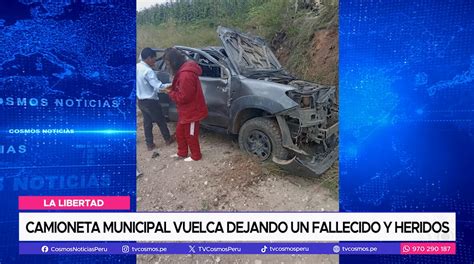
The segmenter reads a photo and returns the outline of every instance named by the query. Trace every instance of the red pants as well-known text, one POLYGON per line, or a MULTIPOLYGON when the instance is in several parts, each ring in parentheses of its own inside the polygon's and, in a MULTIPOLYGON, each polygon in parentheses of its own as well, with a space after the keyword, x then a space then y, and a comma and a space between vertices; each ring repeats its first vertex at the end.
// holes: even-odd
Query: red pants
POLYGON ((200 160, 202 157, 200 149, 199 140, 199 120, 198 122, 194 122, 186 124, 182 124, 178 123, 176 129, 176 138, 178 146, 178 151, 177 155, 181 157, 188 157, 188 146, 191 153, 191 158, 194 160, 200 160))

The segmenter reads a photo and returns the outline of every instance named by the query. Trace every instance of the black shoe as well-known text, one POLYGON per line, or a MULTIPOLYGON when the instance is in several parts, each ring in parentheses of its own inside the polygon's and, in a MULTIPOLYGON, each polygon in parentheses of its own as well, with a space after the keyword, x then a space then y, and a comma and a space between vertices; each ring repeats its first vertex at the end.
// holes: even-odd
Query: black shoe
POLYGON ((150 151, 154 150, 156 146, 154 143, 150 145, 147 145, 147 150, 150 151))
POLYGON ((166 145, 168 146, 175 142, 176 138, 175 139, 175 135, 172 135, 170 139, 166 140, 166 145))

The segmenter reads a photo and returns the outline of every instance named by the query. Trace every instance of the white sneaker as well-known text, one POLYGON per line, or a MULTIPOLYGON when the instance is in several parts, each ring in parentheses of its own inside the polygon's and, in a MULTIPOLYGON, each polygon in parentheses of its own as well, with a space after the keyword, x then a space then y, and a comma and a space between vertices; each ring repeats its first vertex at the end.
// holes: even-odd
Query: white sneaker
POLYGON ((169 157, 172 158, 176 160, 180 160, 185 159, 185 158, 178 155, 176 154, 174 154, 169 157))
POLYGON ((188 157, 183 160, 188 162, 191 161, 196 161, 194 160, 190 157, 188 157))

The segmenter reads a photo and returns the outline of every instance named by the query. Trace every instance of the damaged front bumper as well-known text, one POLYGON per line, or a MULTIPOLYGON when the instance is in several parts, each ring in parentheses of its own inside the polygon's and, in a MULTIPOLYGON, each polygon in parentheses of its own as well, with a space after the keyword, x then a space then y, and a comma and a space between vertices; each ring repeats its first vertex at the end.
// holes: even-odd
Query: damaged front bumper
MULTIPOLYGON (((274 157, 273 161, 288 170, 299 175, 308 176, 315 176, 320 175, 327 171, 338 158, 338 145, 331 146, 330 148, 325 148, 325 151, 318 153, 308 153, 293 143, 288 125, 285 119, 281 114, 276 116, 282 135, 282 146, 296 153, 294 157, 288 160, 279 159, 274 157)), ((338 136, 338 122, 325 129, 321 129, 323 140, 330 138, 332 136, 338 136)))
POLYGON ((298 175, 307 176, 315 176, 320 175, 327 171, 332 165, 338 157, 338 148, 336 147, 329 152, 324 156, 318 159, 316 156, 310 157, 301 157, 295 156, 288 160, 284 160, 273 158, 273 162, 277 163, 285 169, 294 173, 298 175))

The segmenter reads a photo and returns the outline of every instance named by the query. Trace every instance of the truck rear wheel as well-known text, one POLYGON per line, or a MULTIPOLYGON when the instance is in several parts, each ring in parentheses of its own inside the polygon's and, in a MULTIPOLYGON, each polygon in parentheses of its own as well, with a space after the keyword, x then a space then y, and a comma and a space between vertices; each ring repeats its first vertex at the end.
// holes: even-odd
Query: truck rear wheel
POLYGON ((273 157, 280 159, 286 159, 288 155, 287 150, 282 145, 282 139, 280 130, 278 124, 274 121, 270 119, 261 117, 257 117, 249 120, 243 124, 239 132, 239 145, 242 150, 256 157, 261 161, 265 161, 273 157))

